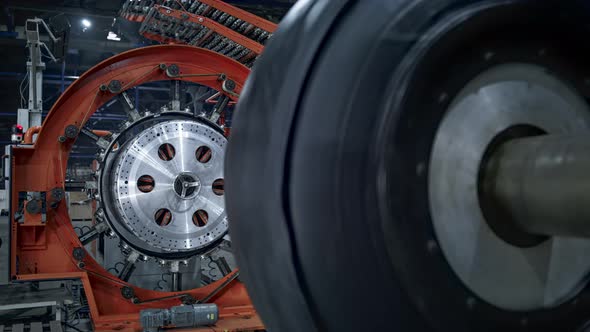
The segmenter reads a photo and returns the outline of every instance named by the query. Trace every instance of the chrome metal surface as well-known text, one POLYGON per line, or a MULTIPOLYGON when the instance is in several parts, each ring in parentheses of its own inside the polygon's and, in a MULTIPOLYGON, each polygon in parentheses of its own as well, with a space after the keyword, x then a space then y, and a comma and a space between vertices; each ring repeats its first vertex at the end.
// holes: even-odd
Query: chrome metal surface
POLYGON ((468 84, 452 103, 437 132, 431 155, 429 170, 429 187, 430 211, 439 244, 452 269, 467 287, 483 300, 502 309, 518 311, 525 311, 553 307, 574 296, 585 284, 587 275, 590 270, 590 240, 555 237, 529 248, 521 248, 507 243, 490 228, 481 210, 478 195, 478 178, 481 160, 488 146, 497 135, 514 125, 530 125, 552 134, 572 134, 583 133, 590 129, 590 111, 584 99, 574 90, 543 68, 533 65, 513 63, 499 66, 481 74, 468 84))
POLYGON ((590 199, 586 178, 589 174, 590 166, 590 132, 582 135, 547 135, 517 139, 506 142, 497 149, 486 165, 485 178, 487 199, 494 200, 496 209, 505 210, 504 214, 510 217, 519 228, 531 234, 551 236, 590 237, 590 199))
POLYGON ((120 235, 138 249, 145 252, 170 253, 193 251, 205 248, 221 239, 227 232, 228 227, 223 196, 216 195, 213 190, 213 181, 223 178, 223 164, 226 139, 222 134, 208 125, 194 120, 181 119, 163 121, 145 129, 133 139, 116 151, 116 156, 112 161, 112 181, 102 185, 109 185, 112 195, 109 203, 115 210, 115 215, 119 217, 111 220, 120 235), (197 149, 204 146, 210 149, 210 159, 205 162, 197 160, 197 149), (198 211, 205 211, 206 219, 203 223, 197 223, 194 216, 198 211), (144 183, 147 177, 153 182, 144 183))

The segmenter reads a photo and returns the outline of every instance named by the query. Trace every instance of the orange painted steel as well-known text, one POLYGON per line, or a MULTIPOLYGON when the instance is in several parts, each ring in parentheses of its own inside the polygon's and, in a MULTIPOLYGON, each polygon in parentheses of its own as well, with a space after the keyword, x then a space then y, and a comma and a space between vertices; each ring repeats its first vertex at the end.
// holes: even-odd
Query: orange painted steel
POLYGON ((33 137, 36 133, 37 135, 41 129, 41 126, 34 126, 30 128, 25 132, 23 142, 25 144, 32 144, 33 142, 33 137))
MULTIPOLYGON (((34 135, 39 133, 42 127, 40 126, 36 126, 29 128, 25 133, 23 143, 26 144, 33 144, 33 139, 34 135)), ((110 131, 100 130, 92 130, 93 133, 98 136, 106 136, 111 134, 111 132, 110 131)))
MULTIPOLYGON (((210 51, 188 46, 174 45, 160 45, 132 50, 108 59, 89 70, 70 86, 57 101, 47 116, 34 145, 14 146, 12 150, 12 172, 11 211, 18 211, 19 192, 49 192, 55 188, 64 188, 64 184, 68 157, 74 143, 73 139, 60 142, 67 126, 72 125, 81 128, 99 107, 116 95, 103 88, 113 80, 120 80, 125 90, 149 82, 171 79, 160 66, 176 64, 180 69, 180 76, 174 79, 195 82, 223 92, 222 83, 218 78, 220 73, 237 83, 235 92, 239 94, 249 73, 249 69, 235 61, 210 51)), ((73 256, 73 250, 82 246, 72 226, 65 201, 63 199, 58 205, 47 209, 46 216, 47 220, 43 225, 25 226, 11 216, 11 252, 10 273, 13 281, 23 281, 65 279, 80 279, 84 285, 95 330, 139 331, 139 310, 149 308, 164 308, 181 304, 178 298, 138 305, 122 297, 120 289, 124 286, 132 287, 137 297, 142 300, 179 294, 142 289, 122 281, 109 273, 87 253, 83 259, 83 268, 73 256)), ((220 308, 220 320, 214 331, 242 331, 264 329, 262 324, 253 307, 243 284, 236 280, 212 299, 220 308)), ((197 299, 203 298, 223 282, 225 278, 204 287, 182 292, 187 293, 197 299)), ((228 94, 229 99, 236 100, 236 96, 228 94)))
POLYGON ((139 33, 144 37, 165 44, 187 44, 210 49, 233 58, 251 68, 255 61, 263 52, 265 44, 277 28, 277 24, 269 21, 219 0, 206 0, 190 2, 182 2, 178 0, 154 0, 141 2, 129 0, 124 4, 120 13, 121 17, 131 21, 142 23, 139 33), (231 20, 240 24, 230 23, 225 20, 231 20), (207 6, 207 9, 201 10, 201 6, 207 6))
MULTIPOLYGON (((155 5, 154 8, 161 14, 176 19, 190 22, 202 25, 210 29, 212 33, 217 33, 224 36, 241 45, 253 51, 256 55, 260 55, 265 47, 262 44, 251 39, 207 17, 186 12, 179 10, 169 9, 163 6, 155 5)), ((143 33, 144 37, 164 43, 179 42, 179 41, 173 38, 167 38, 147 32, 143 33)))
MULTIPOLYGON (((236 7, 226 3, 220 0, 201 0, 200 2, 204 4, 208 5, 213 9, 217 9, 230 15, 235 17, 269 32, 272 33, 277 29, 277 24, 270 21, 264 19, 258 16, 236 7)), ((123 18, 135 22, 143 22, 145 18, 145 15, 131 13, 127 13, 122 13, 123 18)), ((186 13, 186 8, 184 10, 186 13)))
POLYGON ((275 23, 271 22, 260 17, 243 10, 219 0, 201 0, 201 2, 228 14, 232 16, 237 17, 260 28, 272 33, 276 30, 277 26, 275 23))

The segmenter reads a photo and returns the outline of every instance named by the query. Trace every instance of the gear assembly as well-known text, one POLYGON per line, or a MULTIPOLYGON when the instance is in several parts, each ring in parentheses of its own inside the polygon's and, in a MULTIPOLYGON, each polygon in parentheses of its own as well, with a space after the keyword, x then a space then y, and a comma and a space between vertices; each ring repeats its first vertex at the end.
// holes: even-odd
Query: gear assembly
MULTIPOLYGON (((590 218, 584 174, 590 165, 586 138, 590 132, 590 47, 588 43, 590 5, 585 1, 476 0, 408 1, 311 0, 255 1, 185 0, 127 0, 116 9, 119 30, 108 34, 142 41, 151 45, 115 53, 77 77, 44 114, 42 92, 46 58, 59 63, 71 32, 37 18, 27 20, 27 75, 20 86, 22 104, 17 123, 6 125, 9 137, 1 163, 8 203, 4 234, 0 228, 0 267, 7 269, 0 283, 0 331, 158 331, 162 330, 310 332, 336 331, 473 332, 519 331, 590 332, 589 276, 590 218), (93 157, 72 162, 90 144, 93 157), (91 217, 80 220, 76 207, 84 205, 91 217), (26 310, 51 307, 42 317, 26 310), (19 292, 31 294, 26 300, 8 299, 19 292), (166 91, 163 103, 149 92, 166 91), (103 115, 115 105, 122 113, 103 115), (87 195, 78 205, 75 193, 87 195), (118 123, 101 124, 101 117, 118 123)), ((82 34, 92 28, 86 21, 82 34)))

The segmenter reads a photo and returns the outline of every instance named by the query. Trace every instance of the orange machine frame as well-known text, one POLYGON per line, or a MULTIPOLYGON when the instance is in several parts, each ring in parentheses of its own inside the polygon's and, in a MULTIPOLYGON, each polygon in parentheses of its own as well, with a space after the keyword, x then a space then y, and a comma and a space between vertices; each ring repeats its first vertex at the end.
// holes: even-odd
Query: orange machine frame
MULTIPOLYGON (((210 34, 216 32, 251 50, 255 56, 260 55, 264 49, 264 45, 249 38, 213 20, 205 16, 198 15, 180 10, 176 10, 157 5, 153 7, 161 14, 176 19, 196 23, 204 26, 210 29, 210 34)), ((141 34, 147 38, 163 43, 183 43, 173 38, 167 38, 145 32, 141 34)), ((274 32, 277 26, 274 26, 270 32, 274 32)), ((204 36, 201 40, 205 40, 209 36, 204 36)))
MULTIPOLYGON (((183 4, 178 0, 174 0, 176 9, 163 5, 166 1, 157 1, 145 2, 142 4, 152 8, 147 15, 143 13, 139 14, 129 10, 123 9, 120 14, 125 19, 136 22, 150 23, 155 13, 178 22, 189 22, 209 29, 208 33, 201 37, 199 41, 192 45, 199 47, 203 46, 212 35, 218 34, 246 48, 250 52, 242 56, 238 61, 242 63, 247 63, 253 59, 258 57, 264 50, 264 42, 256 40, 247 36, 248 33, 256 28, 258 28, 271 34, 277 29, 277 24, 264 19, 246 11, 228 4, 220 0, 200 0, 200 3, 209 6, 203 13, 199 14, 189 12, 183 4), (248 23, 252 26, 242 33, 236 31, 213 19, 207 17, 207 14, 217 10, 248 23)), ((181 38, 170 36, 165 36, 140 29, 140 34, 144 37, 162 43, 181 44, 187 43, 181 38)), ((126 5, 130 5, 129 1, 126 5)))
MULTIPOLYGON (((201 3, 211 6, 209 10, 217 9, 235 17, 237 17, 247 22, 265 30, 269 32, 274 32, 278 26, 275 23, 271 22, 249 12, 228 4, 221 0, 200 0, 201 3)), ((139 22, 143 22, 145 18, 145 15, 139 14, 124 13, 122 17, 130 21, 139 22)))
MULTIPOLYGON (((165 308, 181 304, 180 300, 176 298, 138 305, 123 297, 120 290, 125 286, 131 287, 138 299, 145 300, 180 294, 153 291, 136 287, 112 276, 87 253, 82 260, 74 258, 74 249, 83 248, 71 224, 65 199, 52 206, 47 205, 45 223, 25 212, 24 219, 15 220, 15 213, 19 208, 19 192, 37 192, 46 193, 48 201, 54 188, 64 189, 67 163, 75 139, 65 139, 64 132, 71 125, 81 128, 99 107, 116 95, 104 87, 114 80, 119 80, 123 86, 122 91, 147 82, 175 79, 199 83, 223 92, 221 77, 233 80, 236 84, 235 91, 226 95, 236 101, 250 70, 238 62, 208 50, 178 45, 162 45, 131 50, 108 59, 89 70, 70 86, 57 101, 47 116, 34 144, 13 146, 10 159, 11 207, 10 275, 14 282, 66 279, 81 279, 88 299, 91 317, 96 330, 140 331, 139 311, 148 308, 165 308), (180 68, 180 75, 171 79, 162 69, 173 64, 180 68)), ((211 300, 220 308, 220 320, 215 327, 202 329, 208 331, 247 331, 263 329, 262 323, 253 307, 243 284, 235 279, 211 300)), ((201 299, 228 279, 231 275, 204 287, 182 292, 190 294, 195 299, 201 299)))

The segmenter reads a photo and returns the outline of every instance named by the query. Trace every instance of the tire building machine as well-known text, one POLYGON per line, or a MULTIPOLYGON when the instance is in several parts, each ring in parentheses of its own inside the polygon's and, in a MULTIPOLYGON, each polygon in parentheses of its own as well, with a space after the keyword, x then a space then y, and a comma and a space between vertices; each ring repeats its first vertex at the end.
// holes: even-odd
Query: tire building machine
POLYGON ((10 229, 9 250, 9 277, 11 283, 70 280, 80 280, 87 300, 94 330, 133 330, 165 327, 194 327, 207 325, 206 331, 252 331, 264 328, 239 277, 239 270, 229 271, 225 277, 199 288, 183 290, 179 287, 178 268, 195 256, 204 255, 227 242, 228 221, 224 209, 223 161, 229 128, 224 126, 224 110, 237 102, 252 65, 275 26, 271 23, 219 1, 195 1, 195 13, 163 6, 167 3, 151 3, 140 8, 131 7, 141 1, 128 1, 121 11, 121 16, 143 22, 142 31, 156 37, 159 23, 176 24, 185 36, 194 35, 192 46, 172 45, 155 46, 128 51, 106 60, 89 70, 70 86, 54 105, 41 126, 33 126, 26 131, 23 144, 9 146, 3 159, 5 180, 10 193, 10 229), (81 235, 76 233, 71 224, 65 197, 67 188, 66 171, 70 152, 80 134, 87 136, 100 148, 94 168, 95 183, 91 192, 96 205, 93 228, 81 235), (190 110, 182 110, 173 102, 171 107, 152 113, 139 111, 126 91, 142 84, 163 80, 193 82, 218 91, 208 102, 215 104, 212 114, 196 116, 190 110), (138 264, 153 259, 170 269, 174 292, 161 292, 138 287, 127 282, 138 264), (111 274, 86 251, 85 246, 101 236, 118 237, 125 259, 124 268, 116 275, 111 274), (87 122, 98 107, 116 97, 123 104, 128 118, 121 127, 110 131, 97 131, 87 126, 87 122))

